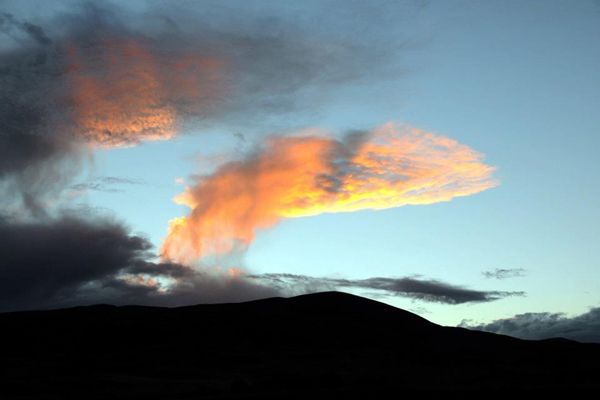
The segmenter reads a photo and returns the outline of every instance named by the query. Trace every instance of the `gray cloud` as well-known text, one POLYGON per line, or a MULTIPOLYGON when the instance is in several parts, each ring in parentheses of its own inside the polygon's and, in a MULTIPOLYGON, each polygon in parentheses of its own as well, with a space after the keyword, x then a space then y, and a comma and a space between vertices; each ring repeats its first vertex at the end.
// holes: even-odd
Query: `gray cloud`
POLYGON ((81 192, 94 191, 114 193, 124 191, 118 186, 129 185, 141 185, 145 183, 141 180, 119 177, 107 176, 93 178, 87 181, 71 185, 70 189, 76 192, 81 192))
POLYGON ((522 268, 511 268, 507 269, 501 268, 495 268, 497 269, 484 271, 482 273, 486 278, 491 279, 504 279, 518 277, 522 277, 526 275, 526 270, 522 268))
POLYGON ((12 206, 27 208, 34 214, 41 214, 43 209, 43 196, 64 186, 67 177, 80 156, 80 147, 77 140, 69 135, 67 129, 63 129, 64 115, 69 109, 59 95, 63 90, 59 90, 65 67, 57 55, 56 49, 51 44, 42 28, 18 21, 11 14, 3 14, 0 20, 0 32, 12 37, 23 30, 27 32, 26 38, 19 38, 18 45, 6 48, 0 51, 0 125, 0 190, 3 196, 0 203, 4 208, 12 206))
POLYGON ((513 336, 525 339, 543 339, 561 337, 584 342, 596 342, 600 343, 600 307, 596 307, 585 313, 574 317, 568 317, 561 313, 551 313, 547 312, 518 314, 511 318, 496 320, 487 324, 474 324, 470 321, 464 321, 459 325, 466 328, 491 332, 513 336))
MULTIPOLYGON (((80 98, 72 93, 77 87, 77 78, 84 74, 90 91, 100 82, 106 85, 95 95, 116 100, 122 87, 113 83, 124 78, 118 71, 142 74, 146 88, 138 93, 137 80, 128 76, 126 88, 136 94, 156 95, 151 108, 168 107, 180 115, 202 123, 230 123, 239 119, 247 127, 249 118, 256 122, 278 113, 316 107, 317 98, 303 96, 312 90, 320 93, 320 99, 337 86, 350 82, 395 75, 399 68, 389 58, 396 55, 400 45, 392 40, 382 44, 380 40, 360 41, 358 37, 346 37, 329 31, 314 21, 299 19, 278 11, 274 6, 272 16, 266 8, 258 12, 251 7, 205 2, 202 8, 180 2, 164 8, 159 3, 139 11, 83 1, 68 13, 58 14, 41 22, 44 27, 17 21, 14 16, 5 13, 0 21, 0 32, 6 33, 17 28, 28 33, 29 41, 21 40, 2 52, 2 69, 6 77, 18 83, 10 93, 11 98, 31 97, 36 99, 36 115, 45 117, 58 112, 72 125, 83 130, 90 129, 69 115, 80 98), (35 85, 25 85, 35 77, 35 85)), ((151 136, 143 131, 130 136, 113 125, 109 131, 99 133, 106 144, 136 143, 151 136)), ((142 116, 126 108, 119 110, 133 121, 139 121, 142 116)), ((336 22, 353 19, 349 13, 340 13, 336 22)), ((372 30, 386 29, 393 25, 389 24, 369 25, 372 30)))
POLYGON ((67 215, 28 223, 5 218, 0 218, 0 311, 62 307, 93 303, 136 304, 171 306, 213 302, 230 302, 285 295, 291 295, 330 290, 360 289, 369 292, 371 296, 401 296, 431 302, 450 304, 493 301, 508 296, 523 295, 522 292, 476 291, 434 280, 411 278, 388 278, 380 277, 358 280, 335 278, 320 278, 282 273, 230 276, 178 264, 155 261, 152 245, 144 237, 132 234, 123 224, 103 218, 83 218, 77 215, 67 215))
POLYGON ((473 302, 488 302, 511 296, 524 296, 525 292, 485 291, 481 291, 469 289, 434 280, 420 279, 408 277, 398 278, 375 277, 366 279, 360 279, 324 278, 281 273, 271 273, 273 274, 251 275, 259 282, 264 282, 285 292, 300 293, 349 288, 373 290, 385 295, 406 297, 423 301, 450 304, 459 304, 473 302))
POLYGON ((1 32, 16 39, 19 33, 23 33, 25 34, 36 42, 41 45, 47 45, 51 44, 51 40, 46 35, 44 31, 41 27, 26 21, 25 22, 17 20, 11 13, 0 13, 0 32, 1 32))
POLYGON ((33 223, 14 222, 4 218, 0 220, 0 311, 52 308, 94 303, 137 304, 172 306, 196 303, 238 301, 274 296, 280 294, 276 290, 260 284, 242 279, 232 279, 198 271, 175 263, 160 263, 153 261, 152 246, 145 238, 130 233, 127 228, 117 222, 104 220, 84 220, 71 215, 59 218, 33 223))

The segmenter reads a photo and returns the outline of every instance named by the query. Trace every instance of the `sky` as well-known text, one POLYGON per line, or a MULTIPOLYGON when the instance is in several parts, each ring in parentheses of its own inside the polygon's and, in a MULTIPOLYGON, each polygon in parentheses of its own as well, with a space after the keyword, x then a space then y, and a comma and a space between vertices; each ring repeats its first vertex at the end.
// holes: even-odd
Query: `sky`
POLYGON ((470 327, 529 338, 564 336, 600 342, 600 258, 594 246, 600 238, 598 131, 600 124, 600 3, 593 1, 453 1, 312 1, 302 2, 254 1, 106 2, 0 1, 0 237, 2 290, 1 311, 69 306, 99 302, 174 306, 202 302, 238 301, 322 290, 344 290, 407 309, 439 324, 470 327))

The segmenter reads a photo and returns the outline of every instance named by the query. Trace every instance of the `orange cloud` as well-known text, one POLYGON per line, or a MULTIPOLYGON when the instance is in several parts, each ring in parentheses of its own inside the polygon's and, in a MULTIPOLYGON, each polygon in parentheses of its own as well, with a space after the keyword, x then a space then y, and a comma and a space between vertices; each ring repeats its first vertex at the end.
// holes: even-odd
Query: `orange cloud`
POLYGON ((194 54, 162 54, 151 45, 138 38, 101 38, 90 48, 73 44, 66 47, 69 62, 68 77, 70 82, 73 113, 78 133, 94 144, 106 147, 125 146, 145 141, 170 139, 176 135, 178 119, 193 108, 195 114, 201 114, 203 108, 207 110, 222 91, 220 84, 222 64, 219 60, 194 54))
POLYGON ((408 127, 399 127, 390 123, 368 133, 352 135, 340 140, 314 135, 271 138, 259 152, 245 159, 225 164, 212 175, 202 178, 175 199, 177 203, 187 205, 191 210, 190 215, 172 220, 161 250, 163 259, 186 263, 190 263, 208 255, 225 254, 237 249, 244 249, 254 240, 257 230, 271 227, 284 218, 305 217, 324 213, 347 212, 370 209, 377 210, 408 205, 430 204, 477 193, 495 186, 496 182, 492 177, 494 168, 483 163, 481 154, 451 139, 408 127))

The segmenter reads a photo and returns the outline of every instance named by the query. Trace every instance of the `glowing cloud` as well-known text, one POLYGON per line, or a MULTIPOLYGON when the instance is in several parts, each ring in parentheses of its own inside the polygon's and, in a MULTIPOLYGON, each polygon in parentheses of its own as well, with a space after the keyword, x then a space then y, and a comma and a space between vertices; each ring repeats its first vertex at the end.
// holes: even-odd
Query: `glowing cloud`
POLYGON ((217 60, 193 54, 161 54, 150 44, 140 39, 126 38, 101 38, 92 46, 69 45, 67 49, 69 63, 68 76, 71 82, 74 120, 78 127, 76 131, 94 144, 108 147, 128 145, 150 140, 166 140, 175 136, 178 117, 187 112, 186 105, 192 105, 196 108, 207 107, 209 100, 218 97, 221 63, 217 60))
POLYGON ((477 193, 497 185, 492 176, 494 168, 483 163, 481 154, 451 139, 408 127, 399 127, 390 123, 370 132, 356 133, 339 140, 314 134, 272 138, 257 152, 244 159, 223 165, 213 174, 202 178, 175 199, 177 203, 186 205, 193 211, 187 216, 172 220, 161 251, 163 259, 186 263, 190 263, 208 255, 226 254, 237 249, 244 249, 254 240, 257 230, 271 227, 284 218, 304 217, 325 213, 348 212, 368 209, 377 210, 410 205, 431 204, 477 193))

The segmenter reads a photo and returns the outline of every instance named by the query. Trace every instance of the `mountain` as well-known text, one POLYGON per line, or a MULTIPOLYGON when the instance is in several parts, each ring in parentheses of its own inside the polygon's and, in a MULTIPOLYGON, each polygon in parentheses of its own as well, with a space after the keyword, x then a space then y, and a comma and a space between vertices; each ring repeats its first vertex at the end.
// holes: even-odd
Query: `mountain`
POLYGON ((373 300, 338 292, 326 292, 287 298, 273 298, 242 303, 203 305, 174 308, 99 305, 47 311, 0 313, 0 327, 2 335, 0 398, 60 398, 71 397, 84 399, 150 398, 167 399, 210 398, 256 398, 307 397, 322 394, 352 397, 371 397, 391 391, 397 395, 418 391, 449 391, 556 390, 583 391, 600 389, 600 345, 580 343, 564 339, 526 341, 495 334, 439 326, 411 313, 373 300))

